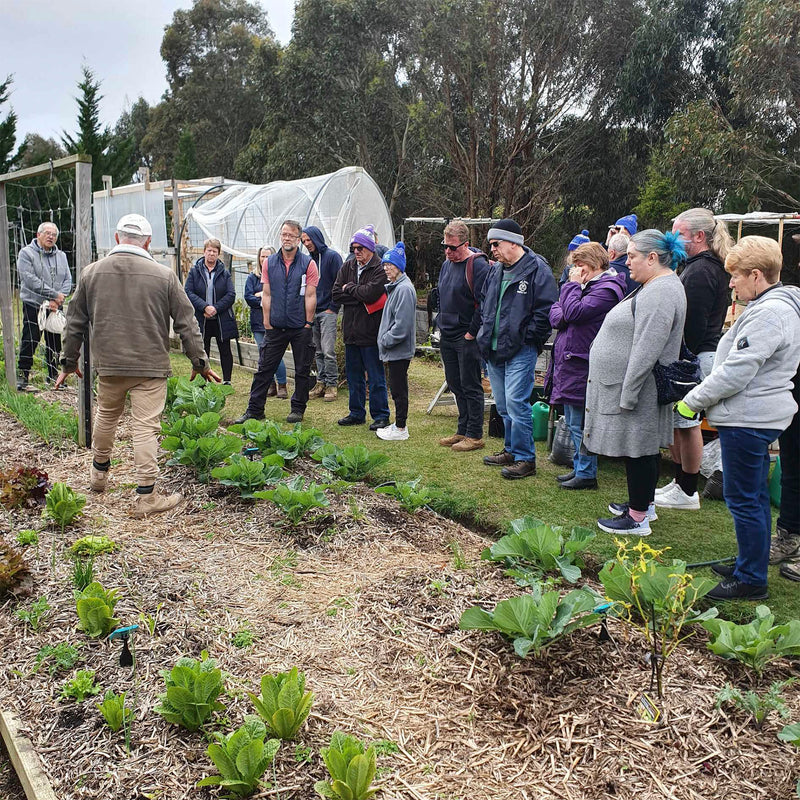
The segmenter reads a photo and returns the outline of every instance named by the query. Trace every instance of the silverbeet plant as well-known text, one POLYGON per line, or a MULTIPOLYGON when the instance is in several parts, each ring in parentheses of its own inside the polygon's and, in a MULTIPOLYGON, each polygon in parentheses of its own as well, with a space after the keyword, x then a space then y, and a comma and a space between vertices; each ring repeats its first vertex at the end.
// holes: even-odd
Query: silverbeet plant
POLYGON ((284 461, 282 456, 275 454, 268 455, 260 460, 251 460, 241 455, 233 454, 228 465, 213 468, 211 475, 223 485, 238 489, 242 498, 250 499, 254 497, 254 493, 265 486, 274 484, 287 475, 282 468, 284 461))
POLYGON ((168 379, 168 397, 170 413, 173 417, 182 412, 198 416, 208 412, 219 412, 224 408, 227 396, 234 393, 234 387, 205 381, 203 377, 198 375, 191 381, 185 377, 173 378, 168 379))
POLYGON ((598 604, 599 596, 585 589, 576 589, 561 597, 557 591, 542 592, 541 587, 534 585, 530 594, 500 601, 491 613, 476 606, 468 609, 462 614, 459 624, 461 630, 486 630, 497 631, 513 641, 514 652, 522 659, 532 651, 536 655, 560 638, 578 629, 586 627, 600 621, 601 615, 593 610, 598 604))
POLYGON ((337 731, 332 735, 329 747, 319 750, 330 776, 330 781, 318 781, 313 787, 320 796, 336 800, 367 800, 378 792, 378 788, 371 786, 376 770, 376 755, 374 747, 365 748, 363 743, 355 737, 337 731))
POLYGON ((345 480, 352 481, 359 481, 363 479, 379 466, 388 461, 388 456, 382 453, 374 452, 361 445, 351 445, 341 448, 331 444, 327 444, 318 449, 312 456, 313 459, 319 461, 324 467, 345 480))
POLYGON ((173 456, 167 463, 171 465, 180 464, 194 467, 201 482, 208 482, 213 468, 220 464, 240 450, 241 444, 241 438, 232 435, 220 434, 193 439, 183 434, 180 438, 174 437, 168 437, 162 440, 162 447, 167 450, 173 452, 173 456))
POLYGON ((209 718, 214 711, 224 710, 224 706, 217 700, 224 687, 224 678, 214 659, 209 659, 207 651, 202 651, 200 661, 189 657, 181 657, 171 671, 161 671, 167 691, 160 696, 160 705, 154 710, 168 721, 192 731, 198 730, 209 718))
POLYGON ((329 506, 329 501, 325 495, 326 485, 310 481, 306 485, 303 476, 299 475, 288 482, 280 482, 273 490, 260 491, 253 494, 254 498, 270 500, 278 506, 293 526, 297 526, 308 512, 314 508, 320 508, 329 506))
POLYGON ((305 690, 305 675, 294 666, 290 671, 261 677, 261 696, 248 693, 259 716, 264 720, 271 734, 283 740, 289 740, 295 737, 309 714, 313 700, 313 693, 305 690))
POLYGON ((219 786, 228 791, 230 796, 243 797, 251 795, 260 787, 268 788, 269 784, 260 780, 273 760, 280 746, 280 740, 272 739, 265 742, 267 730, 265 725, 258 717, 248 715, 240 728, 228 735, 214 732, 216 742, 209 745, 207 753, 221 774, 209 776, 198 782, 197 787, 212 786, 219 786))
POLYGON ((515 579, 519 586, 528 586, 537 583, 545 573, 559 573, 567 582, 574 583, 580 579, 583 562, 578 553, 596 536, 592 530, 575 526, 566 540, 558 528, 554 528, 533 517, 526 517, 511 521, 508 534, 483 551, 481 559, 502 563, 506 567, 505 574, 515 579))
POLYGON ((395 482, 392 484, 377 487, 374 492, 392 496, 396 499, 404 509, 410 513, 414 513, 420 509, 428 505, 431 499, 431 492, 425 487, 418 488, 422 478, 418 477, 415 479, 404 482, 395 482))

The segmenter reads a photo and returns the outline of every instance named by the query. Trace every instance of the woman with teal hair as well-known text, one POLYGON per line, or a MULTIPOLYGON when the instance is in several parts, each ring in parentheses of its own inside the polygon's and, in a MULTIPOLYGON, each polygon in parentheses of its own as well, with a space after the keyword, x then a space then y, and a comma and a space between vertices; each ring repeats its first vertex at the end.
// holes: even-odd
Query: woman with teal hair
POLYGON ((679 356, 686 310, 685 291, 674 270, 686 256, 679 235, 649 229, 633 235, 628 245, 628 265, 631 277, 641 285, 608 313, 590 350, 583 445, 590 453, 625 458, 629 500, 624 503, 611 503, 608 508, 615 517, 597 520, 599 527, 607 532, 645 536, 650 533, 650 522, 656 518, 653 502, 658 476, 660 448, 670 446, 673 438, 671 406, 658 404, 653 368, 657 362, 665 365, 676 361, 679 356))

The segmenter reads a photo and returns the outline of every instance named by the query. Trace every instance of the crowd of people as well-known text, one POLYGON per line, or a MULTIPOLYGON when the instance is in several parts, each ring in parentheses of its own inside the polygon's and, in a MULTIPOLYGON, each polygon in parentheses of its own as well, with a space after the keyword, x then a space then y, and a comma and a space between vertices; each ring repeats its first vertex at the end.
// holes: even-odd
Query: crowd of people
MULTIPOLYGON (((443 261, 438 280, 441 361, 458 409, 456 431, 437 442, 457 454, 484 449, 485 369, 504 432, 503 449, 482 459, 505 479, 524 479, 537 474, 531 408, 538 358, 554 333, 546 393, 562 413, 574 446, 573 470, 556 478, 563 490, 597 490, 599 455, 623 459, 629 496, 607 505, 611 516, 597 520, 599 528, 613 534, 649 535, 659 507, 692 512, 700 508, 698 485, 703 446, 700 411, 720 434, 725 499, 734 520, 738 546, 736 564, 718 567, 721 581, 709 596, 719 599, 766 597, 767 563, 781 563, 783 576, 800 581, 800 499, 798 495, 798 365, 800 361, 800 290, 780 283, 782 256, 776 241, 748 235, 734 245, 725 226, 706 209, 691 209, 677 216, 670 231, 638 230, 636 215, 626 215, 610 226, 604 243, 593 242, 585 229, 569 243, 559 286, 547 261, 526 245, 524 232, 512 218, 495 222, 487 232, 488 255, 470 242, 470 228, 456 219, 443 229, 443 261), (780 438, 785 499, 772 542, 767 478, 770 443, 780 438), (684 384, 679 403, 662 398, 663 378, 680 360, 696 363, 696 378, 684 384), (660 452, 669 447, 675 471, 671 481, 658 489, 660 452), (723 335, 731 288, 747 306, 723 335)), ((345 259, 326 243, 321 230, 286 219, 280 228, 280 249, 261 248, 244 292, 260 354, 246 410, 236 422, 264 418, 267 397, 288 395, 284 356, 290 346, 295 370, 288 423, 302 421, 310 398, 335 401, 339 379, 335 348, 340 308, 349 406, 340 426, 366 425, 383 441, 408 440, 408 370, 416 348, 416 290, 407 273, 404 243, 387 250, 369 224, 354 232, 345 259)), ((173 274, 157 265, 149 254, 150 225, 142 216, 126 215, 117 226, 117 247, 86 270, 68 309, 60 383, 77 368, 78 349, 91 322, 95 365, 100 379, 90 484, 96 491, 105 489, 113 434, 128 393, 134 419, 134 448, 139 479, 137 515, 172 509, 180 498, 155 494, 157 419, 163 407, 169 364, 167 338, 170 317, 196 373, 220 381, 208 365, 210 342, 216 339, 224 382, 232 379, 231 339, 236 337, 233 282, 221 259, 222 244, 210 238, 182 288, 173 274), (114 286, 132 272, 139 276, 135 324, 114 313, 114 286)), ((44 227, 25 253, 39 282, 28 281, 23 304, 62 304, 71 287, 59 275, 52 229, 44 227)), ((20 383, 25 383, 39 332, 32 325, 24 334, 20 357, 20 383)))

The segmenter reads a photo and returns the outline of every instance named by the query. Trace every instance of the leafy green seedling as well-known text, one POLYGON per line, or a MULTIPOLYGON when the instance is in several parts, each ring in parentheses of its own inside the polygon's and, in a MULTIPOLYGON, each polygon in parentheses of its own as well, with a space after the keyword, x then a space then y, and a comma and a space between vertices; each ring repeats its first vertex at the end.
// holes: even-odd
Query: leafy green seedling
POLYGON ((39 542, 38 532, 33 529, 25 529, 17 532, 17 536, 16 536, 18 544, 22 546, 36 546, 39 542))
POLYGON ((769 663, 783 657, 800 655, 800 620, 791 620, 786 623, 775 625, 775 618, 766 605, 758 605, 755 610, 755 617, 750 623, 740 624, 717 618, 706 620, 701 624, 712 634, 708 646, 710 650, 723 658, 736 660, 753 669, 759 677, 769 663))
POLYGON ((583 563, 578 554, 595 536, 594 532, 586 528, 574 527, 566 540, 558 528, 554 528, 533 517, 526 517, 511 521, 508 534, 483 551, 481 558, 501 563, 506 567, 506 574, 516 579, 518 584, 525 586, 537 581, 546 573, 560 573, 565 580, 573 584, 580 579, 583 563))
POLYGON ((173 394, 170 409, 173 414, 186 413, 201 417, 208 412, 218 413, 224 408, 227 396, 234 393, 234 387, 205 381, 204 377, 197 375, 193 381, 183 377, 177 378, 171 387, 168 382, 168 393, 173 394))
POLYGON ((800 747, 800 723, 796 723, 794 724, 787 725, 778 733, 778 738, 782 741, 790 743, 797 747, 800 747))
POLYGON ((171 465, 180 464, 194 467, 201 482, 209 482, 211 470, 239 451, 241 446, 241 439, 235 436, 226 434, 220 434, 192 439, 184 435, 179 440, 169 437, 162 441, 162 447, 173 452, 174 456, 167 463, 171 465))
POLYGON ((194 731, 204 724, 214 711, 224 710, 224 706, 217 700, 224 687, 224 680, 221 670, 217 668, 215 660, 208 658, 208 654, 204 650, 199 661, 189 657, 181 657, 171 671, 161 671, 165 682, 166 692, 160 695, 160 705, 154 710, 168 721, 194 731))
POLYGON ((267 455, 263 460, 251 461, 242 455, 233 454, 228 465, 214 468, 211 473, 222 485, 233 487, 239 490, 241 497, 249 499, 254 497, 254 493, 265 486, 274 484, 285 477, 285 473, 281 467, 283 463, 283 457, 276 455, 267 455), (274 463, 275 458, 279 460, 280 464, 274 463))
POLYGON ((125 706, 126 692, 118 695, 111 690, 107 690, 105 694, 102 702, 97 705, 110 729, 114 732, 118 731, 125 725, 129 725, 134 716, 134 710, 125 706))
POLYGON ((531 650, 537 655, 556 640, 576 630, 598 622, 601 616, 593 611, 598 602, 598 596, 586 589, 576 589, 561 597, 557 591, 542 592, 539 587, 534 587, 531 594, 500 601, 492 613, 475 606, 468 609, 462 614, 458 627, 463 630, 476 629, 498 631, 513 641, 514 650, 519 657, 525 658, 531 650))
POLYGON ((410 513, 414 513, 429 504, 431 497, 431 492, 425 487, 419 488, 421 478, 418 478, 404 482, 396 482, 390 485, 380 486, 375 489, 376 493, 387 494, 396 498, 403 508, 410 513))
POLYGON ((15 617, 20 620, 29 625, 34 631, 38 631, 44 617, 51 608, 45 595, 32 602, 28 609, 17 609, 15 612, 15 617))
POLYGON ((255 640, 256 636, 247 620, 243 620, 239 628, 232 638, 232 642, 236 648, 248 648, 252 646, 255 640))
POLYGON ((192 414, 176 418, 167 423, 162 423, 162 432, 165 436, 179 439, 183 436, 194 439, 213 434, 219 426, 221 417, 218 413, 207 412, 198 417, 192 414))
POLYGON ((72 645, 62 642, 55 645, 46 645, 39 649, 37 656, 35 671, 38 671, 43 663, 47 663, 47 668, 50 675, 54 675, 58 671, 67 671, 73 668, 77 664, 80 659, 79 646, 72 645))
POLYGON ((272 739, 265 742, 266 728, 263 722, 255 716, 246 716, 243 725, 233 733, 226 735, 214 732, 214 736, 217 741, 209 745, 207 753, 219 771, 219 775, 210 776, 200 781, 197 786, 220 786, 235 796, 244 797, 252 794, 261 786, 267 786, 261 779, 274 758, 280 746, 280 740, 272 739))
POLYGON ((64 684, 59 698, 63 700, 70 699, 74 699, 78 702, 82 702, 89 696, 96 695, 101 691, 101 687, 94 682, 95 674, 95 670, 78 670, 74 678, 64 684))
POLYGON ((70 547, 70 553, 74 556, 88 556, 95 557, 101 554, 113 552, 117 547, 116 543, 104 535, 100 536, 94 535, 87 535, 76 540, 70 547))
POLYGON ((249 694, 257 712, 265 722, 271 734, 281 739, 293 739, 308 716, 313 700, 313 692, 305 692, 305 675, 293 667, 290 671, 261 677, 261 696, 249 694))
POLYGON ((756 729, 761 729, 768 715, 773 711, 777 711, 783 719, 790 717, 790 713, 781 694, 784 689, 793 683, 795 679, 790 679, 783 681, 774 681, 765 692, 761 693, 752 690, 744 692, 728 683, 717 693, 715 700, 715 707, 719 708, 724 703, 728 703, 752 716, 756 729))
POLYGON ((114 610, 119 598, 119 590, 105 590, 99 582, 92 582, 84 590, 75 592, 76 608, 80 621, 81 628, 89 637, 105 637, 118 626, 119 620, 113 617, 114 610))
POLYGON ((292 525, 296 526, 309 511, 314 508, 330 506, 325 494, 326 485, 309 481, 307 486, 301 474, 297 476, 290 481, 278 483, 275 489, 255 492, 253 497, 269 500, 276 504, 286 516, 292 525))
POLYGON ((354 737, 338 731, 332 735, 329 748, 321 748, 321 755, 330 775, 331 781, 318 781, 313 787, 320 796, 336 800, 367 800, 379 790, 371 785, 376 769, 376 756, 374 747, 365 748, 363 743, 354 737))
POLYGON ((86 496, 76 492, 65 483, 57 482, 52 487, 46 496, 45 507, 42 517, 53 521, 59 525, 62 531, 79 517, 86 502, 86 496))
POLYGON ((312 458, 322 463, 325 468, 338 475, 345 480, 354 481, 361 481, 376 468, 389 460, 386 454, 369 451, 364 445, 349 445, 344 448, 338 448, 325 445, 314 452, 312 458))

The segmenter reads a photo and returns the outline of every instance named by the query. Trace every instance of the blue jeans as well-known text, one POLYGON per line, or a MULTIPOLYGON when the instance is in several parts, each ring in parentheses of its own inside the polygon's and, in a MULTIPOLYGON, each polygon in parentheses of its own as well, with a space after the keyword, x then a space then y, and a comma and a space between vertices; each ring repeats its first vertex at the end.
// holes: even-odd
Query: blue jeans
POLYGON ((312 327, 314 344, 317 375, 317 381, 328 387, 336 387, 338 383, 338 368, 335 349, 337 333, 337 320, 338 314, 323 311, 315 314, 314 323, 312 327))
POLYGON ((579 406, 564 404, 564 414, 565 422, 569 430, 575 449, 573 460, 573 465, 576 477, 582 478, 593 479, 597 477, 597 455, 581 455, 580 450, 583 437, 583 428, 585 412, 584 406, 579 406))
MULTIPOLYGON (((287 374, 284 360, 282 359, 275 373, 275 381, 284 386, 287 382, 287 374)), ((264 343, 265 333, 253 331, 254 338, 260 350, 264 343)))
POLYGON ((758 586, 766 586, 771 532, 771 513, 768 486, 769 462, 768 445, 780 435, 780 430, 720 426, 718 430, 721 448, 724 499, 733 518, 738 548, 738 553, 733 574, 735 578, 745 583, 758 586))
POLYGON ((345 345, 345 366, 349 392, 349 414, 360 421, 366 419, 366 384, 364 375, 366 371, 369 382, 369 409, 373 421, 389 419, 389 411, 387 391, 383 364, 380 360, 378 346, 345 345))
POLYGON ((489 375, 498 413, 504 420, 504 449, 514 456, 515 461, 535 462, 535 452, 533 438, 532 409, 530 399, 534 384, 535 369, 538 353, 534 345, 523 345, 520 351, 510 360, 502 364, 494 364, 490 358, 488 365, 489 375))

